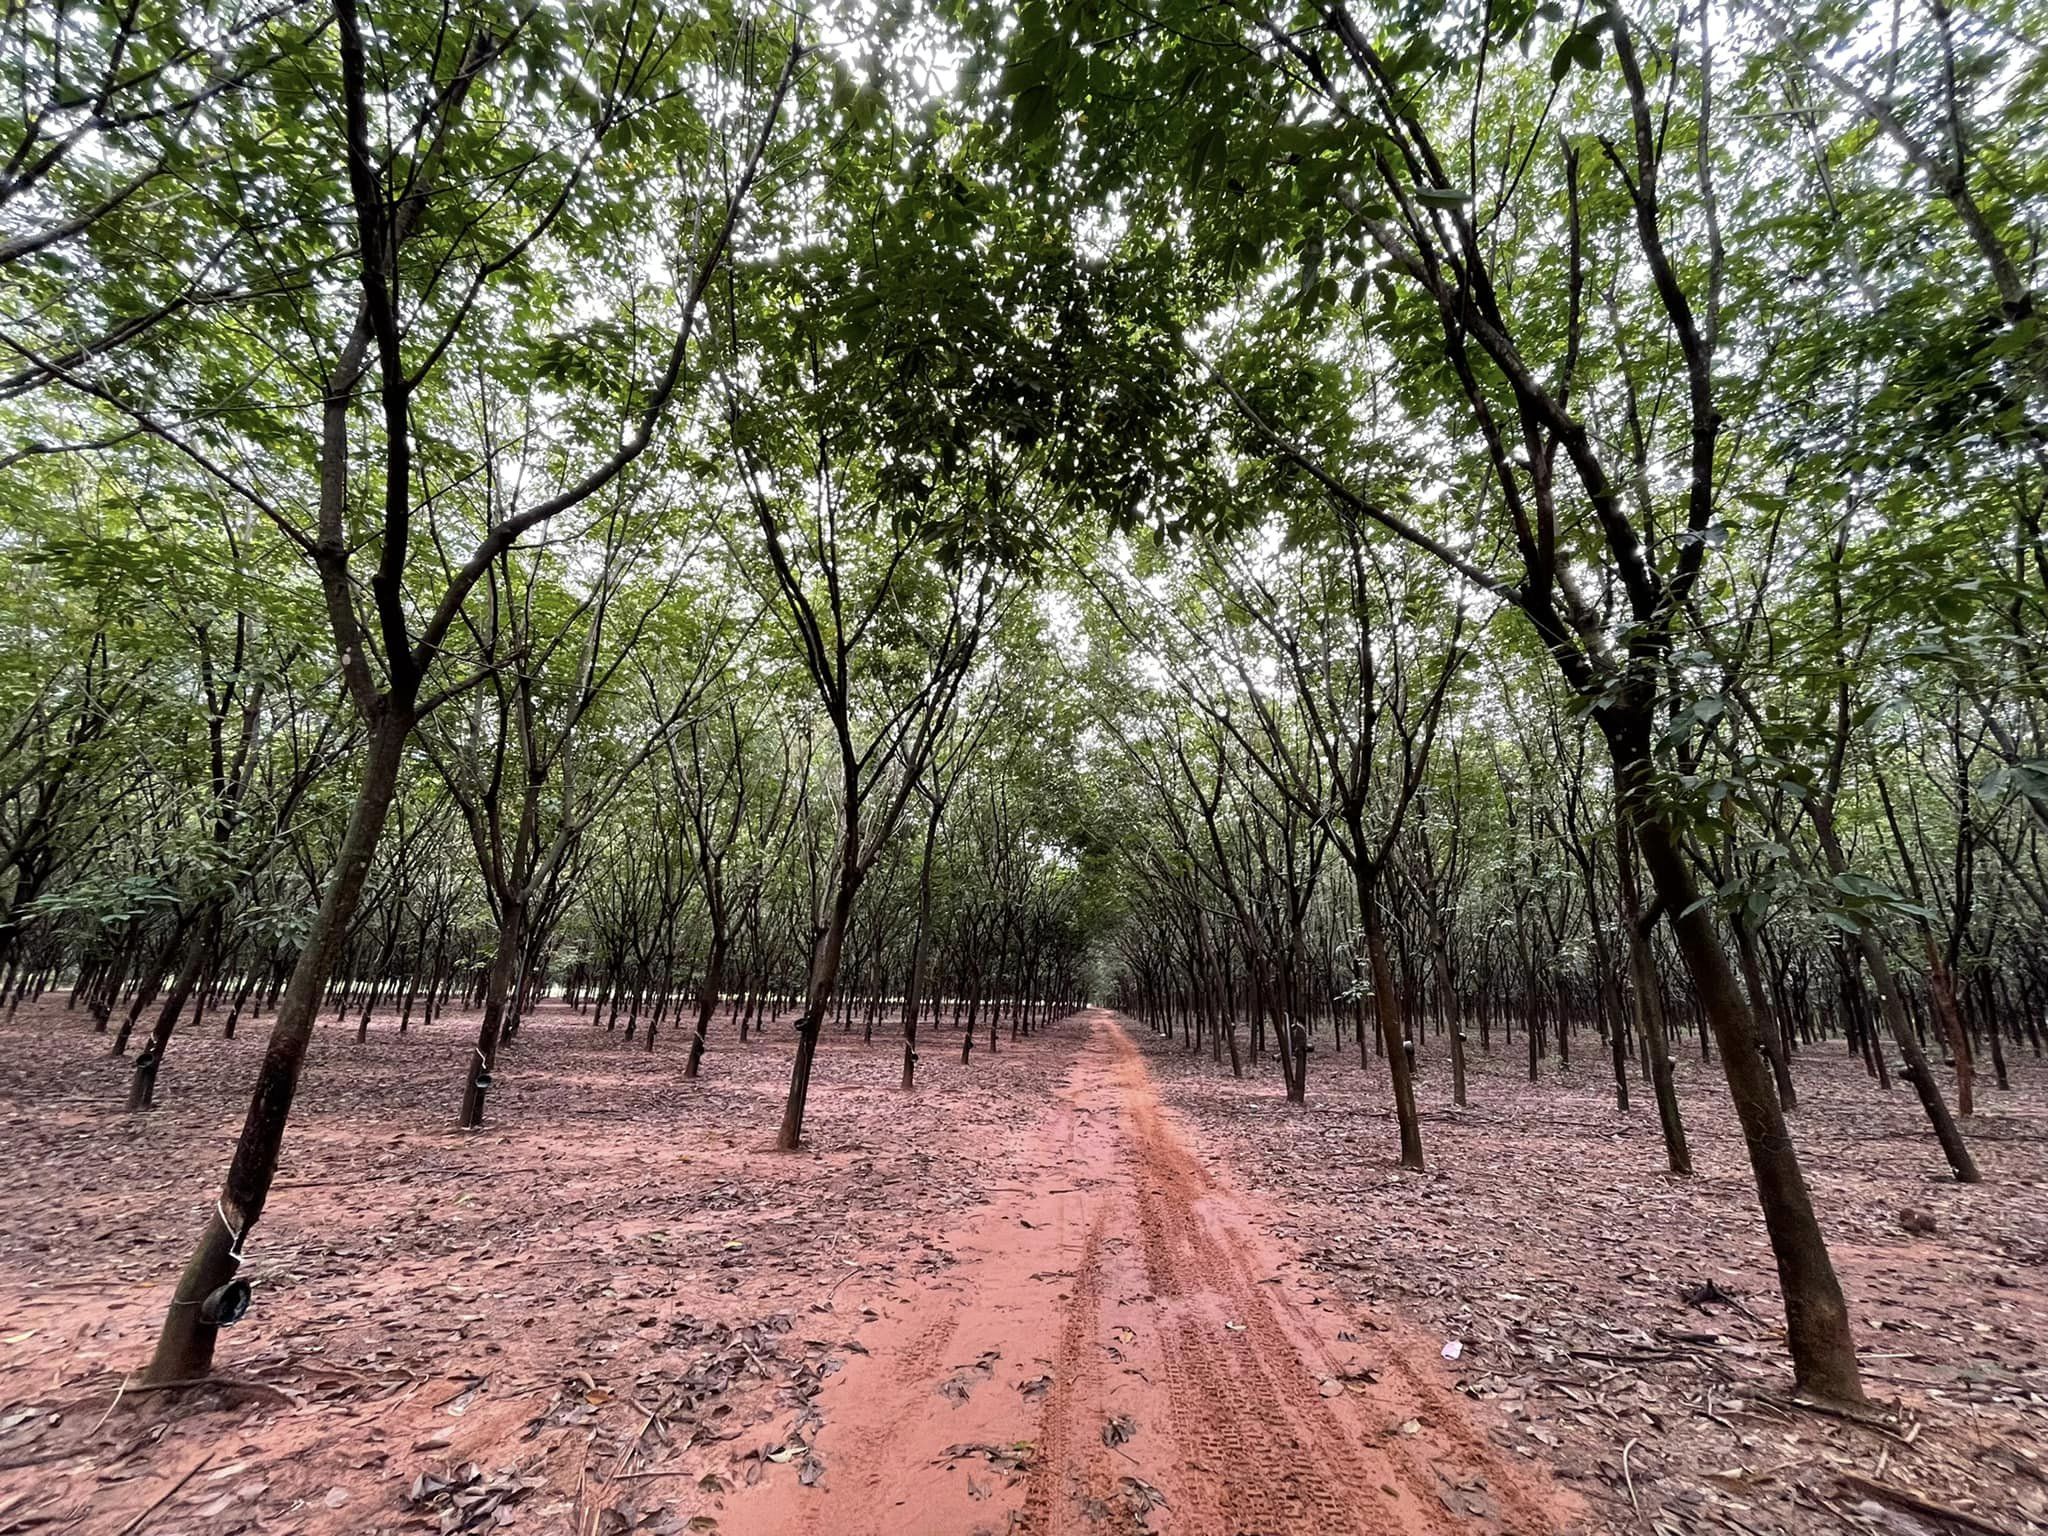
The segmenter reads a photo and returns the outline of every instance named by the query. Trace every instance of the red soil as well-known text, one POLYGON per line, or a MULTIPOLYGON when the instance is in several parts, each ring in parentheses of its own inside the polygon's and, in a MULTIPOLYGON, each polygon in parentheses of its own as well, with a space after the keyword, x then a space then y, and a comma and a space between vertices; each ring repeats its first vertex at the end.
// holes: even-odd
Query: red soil
POLYGON ((1361 1074, 1351 1052, 1315 1056, 1307 1107, 1276 1125, 1276 1090, 1160 1044, 1150 1059, 1163 1098, 1199 1144, 1239 1173, 1270 1237, 1323 1278, 1341 1304, 1404 1317, 1461 1348, 1458 1381, 1501 1446, 1550 1468, 1587 1502, 1587 1529, 1689 1536, 1694 1532, 2048 1532, 2048 1071, 2035 1059, 2013 1061, 2013 1090, 2000 1093, 1980 1066, 1976 1115, 1963 1123, 1986 1182, 1953 1183, 1909 1087, 1882 1093, 1836 1042, 1802 1052, 1792 1127, 1851 1310, 1867 1392, 1888 1417, 1868 1426, 1793 1404, 1776 1278, 1721 1069, 1688 1054, 1677 1069, 1696 1175, 1683 1181, 1666 1175, 1654 1103, 1640 1081, 1631 1113, 1615 1110, 1611 1077, 1589 1038, 1573 1071, 1528 1084, 1519 1034, 1512 1050, 1474 1059, 1469 1109, 1451 1106, 1447 1066, 1427 1063, 1420 1084, 1428 1174, 1396 1169, 1383 1065, 1361 1074), (1899 1219, 1906 1207, 1935 1218, 1933 1235, 1909 1235, 1899 1219), (1710 1279, 1738 1305, 1683 1299, 1710 1279), (1948 1519, 1908 1511, 1900 1494, 1947 1506, 1948 1519))
POLYGON ((860 1536, 912 1533, 1135 1531, 1322 1533, 1339 1536, 1560 1528, 1565 1507, 1475 1432, 1432 1346, 1405 1332, 1342 1314, 1258 1237, 1243 1199, 1211 1177, 1160 1107, 1142 1057, 1119 1024, 1099 1012, 1067 1026, 1083 1042, 1064 1083, 1025 1143, 1005 1142, 995 1160, 1029 1181, 949 1233, 960 1264, 895 1299, 867 1343, 873 1353, 853 1362, 818 1397, 825 1424, 813 1443, 828 1469, 816 1487, 770 1480, 730 1501, 720 1531, 860 1536))
POLYGON ((15 1321, 0 1334, 0 1531, 352 1532, 455 1529, 861 1533, 1501 1531, 1918 1528, 1834 1477, 1844 1466, 1962 1503, 2016 1531, 2041 1514, 2043 1401, 2029 1375, 2047 1330, 2038 1259, 2048 1251, 2038 1080, 1979 1113, 1979 1153, 1993 1182, 1970 1192, 1918 1182, 1926 1155, 1899 1111, 1845 1072, 1823 1077, 1800 1121, 1830 1221, 1876 1386, 1929 1356, 1953 1368, 1911 1397, 1912 1441, 1766 1403, 1786 1382, 1739 1163, 1708 1081, 1688 1093, 1702 1177, 1683 1187, 1655 1176, 1654 1114, 1619 1120, 1593 1083, 1526 1090, 1481 1069, 1471 1111, 1430 1115, 1432 1175, 1392 1171, 1381 1079, 1324 1066, 1306 1114, 1097 1014, 961 1064, 938 1032, 911 1097, 896 1091, 897 1046, 825 1036, 804 1154, 768 1151, 789 1059, 786 1024, 744 1049, 721 1019, 702 1081, 683 1082, 676 1036, 650 1055, 558 1008, 544 1009, 501 1065, 484 1133, 450 1130, 473 1018, 357 1044, 348 1025, 321 1032, 270 1209, 249 1245, 256 1310, 222 1338, 223 1388, 164 1395, 117 1389, 146 1356, 172 1279, 222 1173, 262 1039, 176 1041, 151 1115, 121 1113, 127 1066, 58 1005, 0 1027, 0 1287, 15 1321), (1672 1285, 1716 1275, 1761 1321, 1687 1310, 1672 1285), (1882 1211, 1910 1199, 1937 1211, 1941 1234, 1911 1247, 1882 1211))

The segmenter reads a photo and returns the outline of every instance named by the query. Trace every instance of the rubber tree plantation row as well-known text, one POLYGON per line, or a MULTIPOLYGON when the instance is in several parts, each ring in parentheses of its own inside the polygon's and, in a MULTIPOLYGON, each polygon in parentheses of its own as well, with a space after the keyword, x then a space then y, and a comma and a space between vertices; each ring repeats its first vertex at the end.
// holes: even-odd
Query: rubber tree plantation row
POLYGON ((680 1096, 755 1031, 795 1039, 777 1146, 800 1146, 825 1031, 898 1053, 911 1093, 921 1051, 993 1052, 1092 1001, 1121 1007, 1231 1074, 1271 1080, 1273 1136, 1333 1072, 1385 1084, 1384 1160, 1427 1168, 1421 1094, 1467 1099, 1475 1053, 1611 1076, 1617 1104, 1657 1115, 1671 1173, 1692 1168, 1673 1055, 1697 1051, 1726 1077, 1782 1291, 1790 1372, 1811 1397, 1853 1407, 1865 1394, 1844 1301, 1798 1151, 1802 1063, 1850 1052, 1877 1093, 1911 1093, 1949 1175, 1975 1182, 1972 1114, 2040 1053, 2048 1000, 2048 548, 2048 343, 2039 320, 2048 56, 2039 7, 1736 4, 1104 7, 1086 0, 896 8, 226 2, 90 10, 26 3, 0 19, 0 989, 131 1058, 128 1110, 178 1095, 180 1031, 263 1032, 246 1119, 164 1318, 152 1379, 201 1378, 249 1295, 235 1273, 266 1212, 308 1050, 460 1023, 476 1036, 446 1114, 477 1128, 543 1001, 643 1052, 680 1096))

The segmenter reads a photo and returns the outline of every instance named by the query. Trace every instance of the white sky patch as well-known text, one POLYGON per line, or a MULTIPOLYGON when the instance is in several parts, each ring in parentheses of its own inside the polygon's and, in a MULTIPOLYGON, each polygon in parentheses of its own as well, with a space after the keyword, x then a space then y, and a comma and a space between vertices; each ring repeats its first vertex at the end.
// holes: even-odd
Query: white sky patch
POLYGON ((1090 654, 1089 642, 1084 630, 1080 605, 1070 593, 1046 587, 1036 595, 1041 631, 1064 663, 1071 668, 1084 667, 1090 654))

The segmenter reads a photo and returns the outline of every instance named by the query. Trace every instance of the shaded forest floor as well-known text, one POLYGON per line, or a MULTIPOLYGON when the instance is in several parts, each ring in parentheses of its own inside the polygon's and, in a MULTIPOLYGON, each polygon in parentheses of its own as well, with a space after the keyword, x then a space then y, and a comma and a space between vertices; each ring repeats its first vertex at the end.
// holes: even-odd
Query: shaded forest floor
POLYGON ((1794 1130, 1853 1317, 1869 1397, 1898 1415, 1887 1428, 1848 1423, 1792 1404, 1776 1279, 1720 1068, 1680 1052, 1679 1086, 1696 1173, 1683 1181, 1666 1175, 1654 1103, 1643 1083, 1623 1116, 1595 1040, 1568 1075, 1546 1060, 1541 1083, 1529 1084, 1520 1043, 1472 1060, 1467 1109, 1451 1106, 1448 1064, 1426 1061, 1420 1083, 1428 1174, 1400 1173, 1382 1073, 1361 1076, 1351 1052, 1315 1056, 1308 1105, 1275 1135, 1271 1089, 1154 1040, 1151 1060, 1165 1099, 1232 1168, 1266 1214, 1268 1229, 1355 1305, 1404 1316, 1458 1347, 1461 1390, 1495 1412, 1495 1442, 1550 1466, 1587 1500, 1589 1527, 1624 1532, 1936 1531, 1969 1527, 1910 1514, 1857 1478, 1926 1497, 2002 1531, 2048 1531, 2048 1074, 2038 1061, 2014 1062, 2014 1091, 1997 1093, 1983 1074, 1968 1134, 1987 1182, 1971 1188, 1951 1181, 1909 1087, 1885 1093, 1834 1045, 1802 1056, 1794 1130), (1741 1305, 1689 1305, 1680 1293, 1710 1281, 1741 1305), (1935 1218, 1933 1234, 1911 1235, 1900 1223, 1907 1207, 1935 1218))
POLYGON ((2048 1075, 2024 1063, 2015 1094, 1985 1092, 1973 1132, 1989 1184, 1946 1184, 1906 1094, 1882 1095, 1832 1053, 1806 1063, 1798 1131, 1849 1294, 1872 1390, 1905 1410, 1882 1431, 1786 1405, 1774 1285, 1718 1075, 1682 1079, 1699 1177, 1663 1178, 1653 1108, 1618 1117, 1595 1066, 1532 1088, 1500 1057, 1476 1066, 1471 1109, 1453 1112, 1440 1068, 1423 1078, 1431 1174, 1394 1171, 1382 1079, 1321 1054, 1305 1112, 1278 1103, 1277 1073, 1238 1083, 1168 1044, 1079 1019, 961 1068, 953 1034, 928 1042, 916 1097, 897 1093, 898 1046, 825 1036, 804 1155, 768 1152, 788 1068, 787 1026, 742 1049, 722 1018, 700 1083, 681 1082, 679 1034, 646 1053, 551 1006, 504 1059, 482 1134, 450 1128, 473 1017, 407 1036, 322 1025, 270 1210, 249 1247, 257 1307, 221 1344, 227 1387, 169 1397, 117 1389, 147 1355, 166 1293, 222 1174, 263 1039, 180 1035, 148 1116, 120 1112, 128 1071, 77 1016, 44 1004, 0 1029, 0 1484, 0 1532, 403 1531, 1159 1530, 1327 1530, 1330 1479, 1359 1493, 1347 1518, 1361 1530, 1528 1529, 1531 1508, 1589 1531, 1934 1531, 1853 1478, 1918 1492, 2009 1531, 2048 1530, 2048 1075), (1687 1307, 1677 1290, 1711 1278, 1755 1313, 1687 1307), (1251 1348, 1265 1384, 1239 1393, 1234 1348, 1251 1348), (1931 1237, 1900 1230, 1906 1204, 1935 1215, 1931 1237))

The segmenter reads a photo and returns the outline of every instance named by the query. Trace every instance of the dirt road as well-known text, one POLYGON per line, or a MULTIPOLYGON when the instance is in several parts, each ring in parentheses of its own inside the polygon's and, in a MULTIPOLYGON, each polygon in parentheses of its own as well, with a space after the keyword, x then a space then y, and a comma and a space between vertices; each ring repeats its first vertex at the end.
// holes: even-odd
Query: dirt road
POLYGON ((1568 1516, 1561 1498, 1528 1469, 1514 1466, 1469 1422, 1435 1342, 1338 1309, 1313 1280, 1264 1244, 1247 1201, 1209 1174, 1159 1102, 1142 1056, 1117 1019, 1099 1012, 1075 1023, 1090 1033, 1034 1144, 990 1146, 991 1202, 947 1241, 958 1262, 914 1291, 876 1302, 857 1355, 817 1399, 814 1483, 803 1487, 790 1466, 729 1497, 716 1517, 719 1532, 867 1536, 1156 1531, 1221 1536, 1556 1531, 1568 1516))

